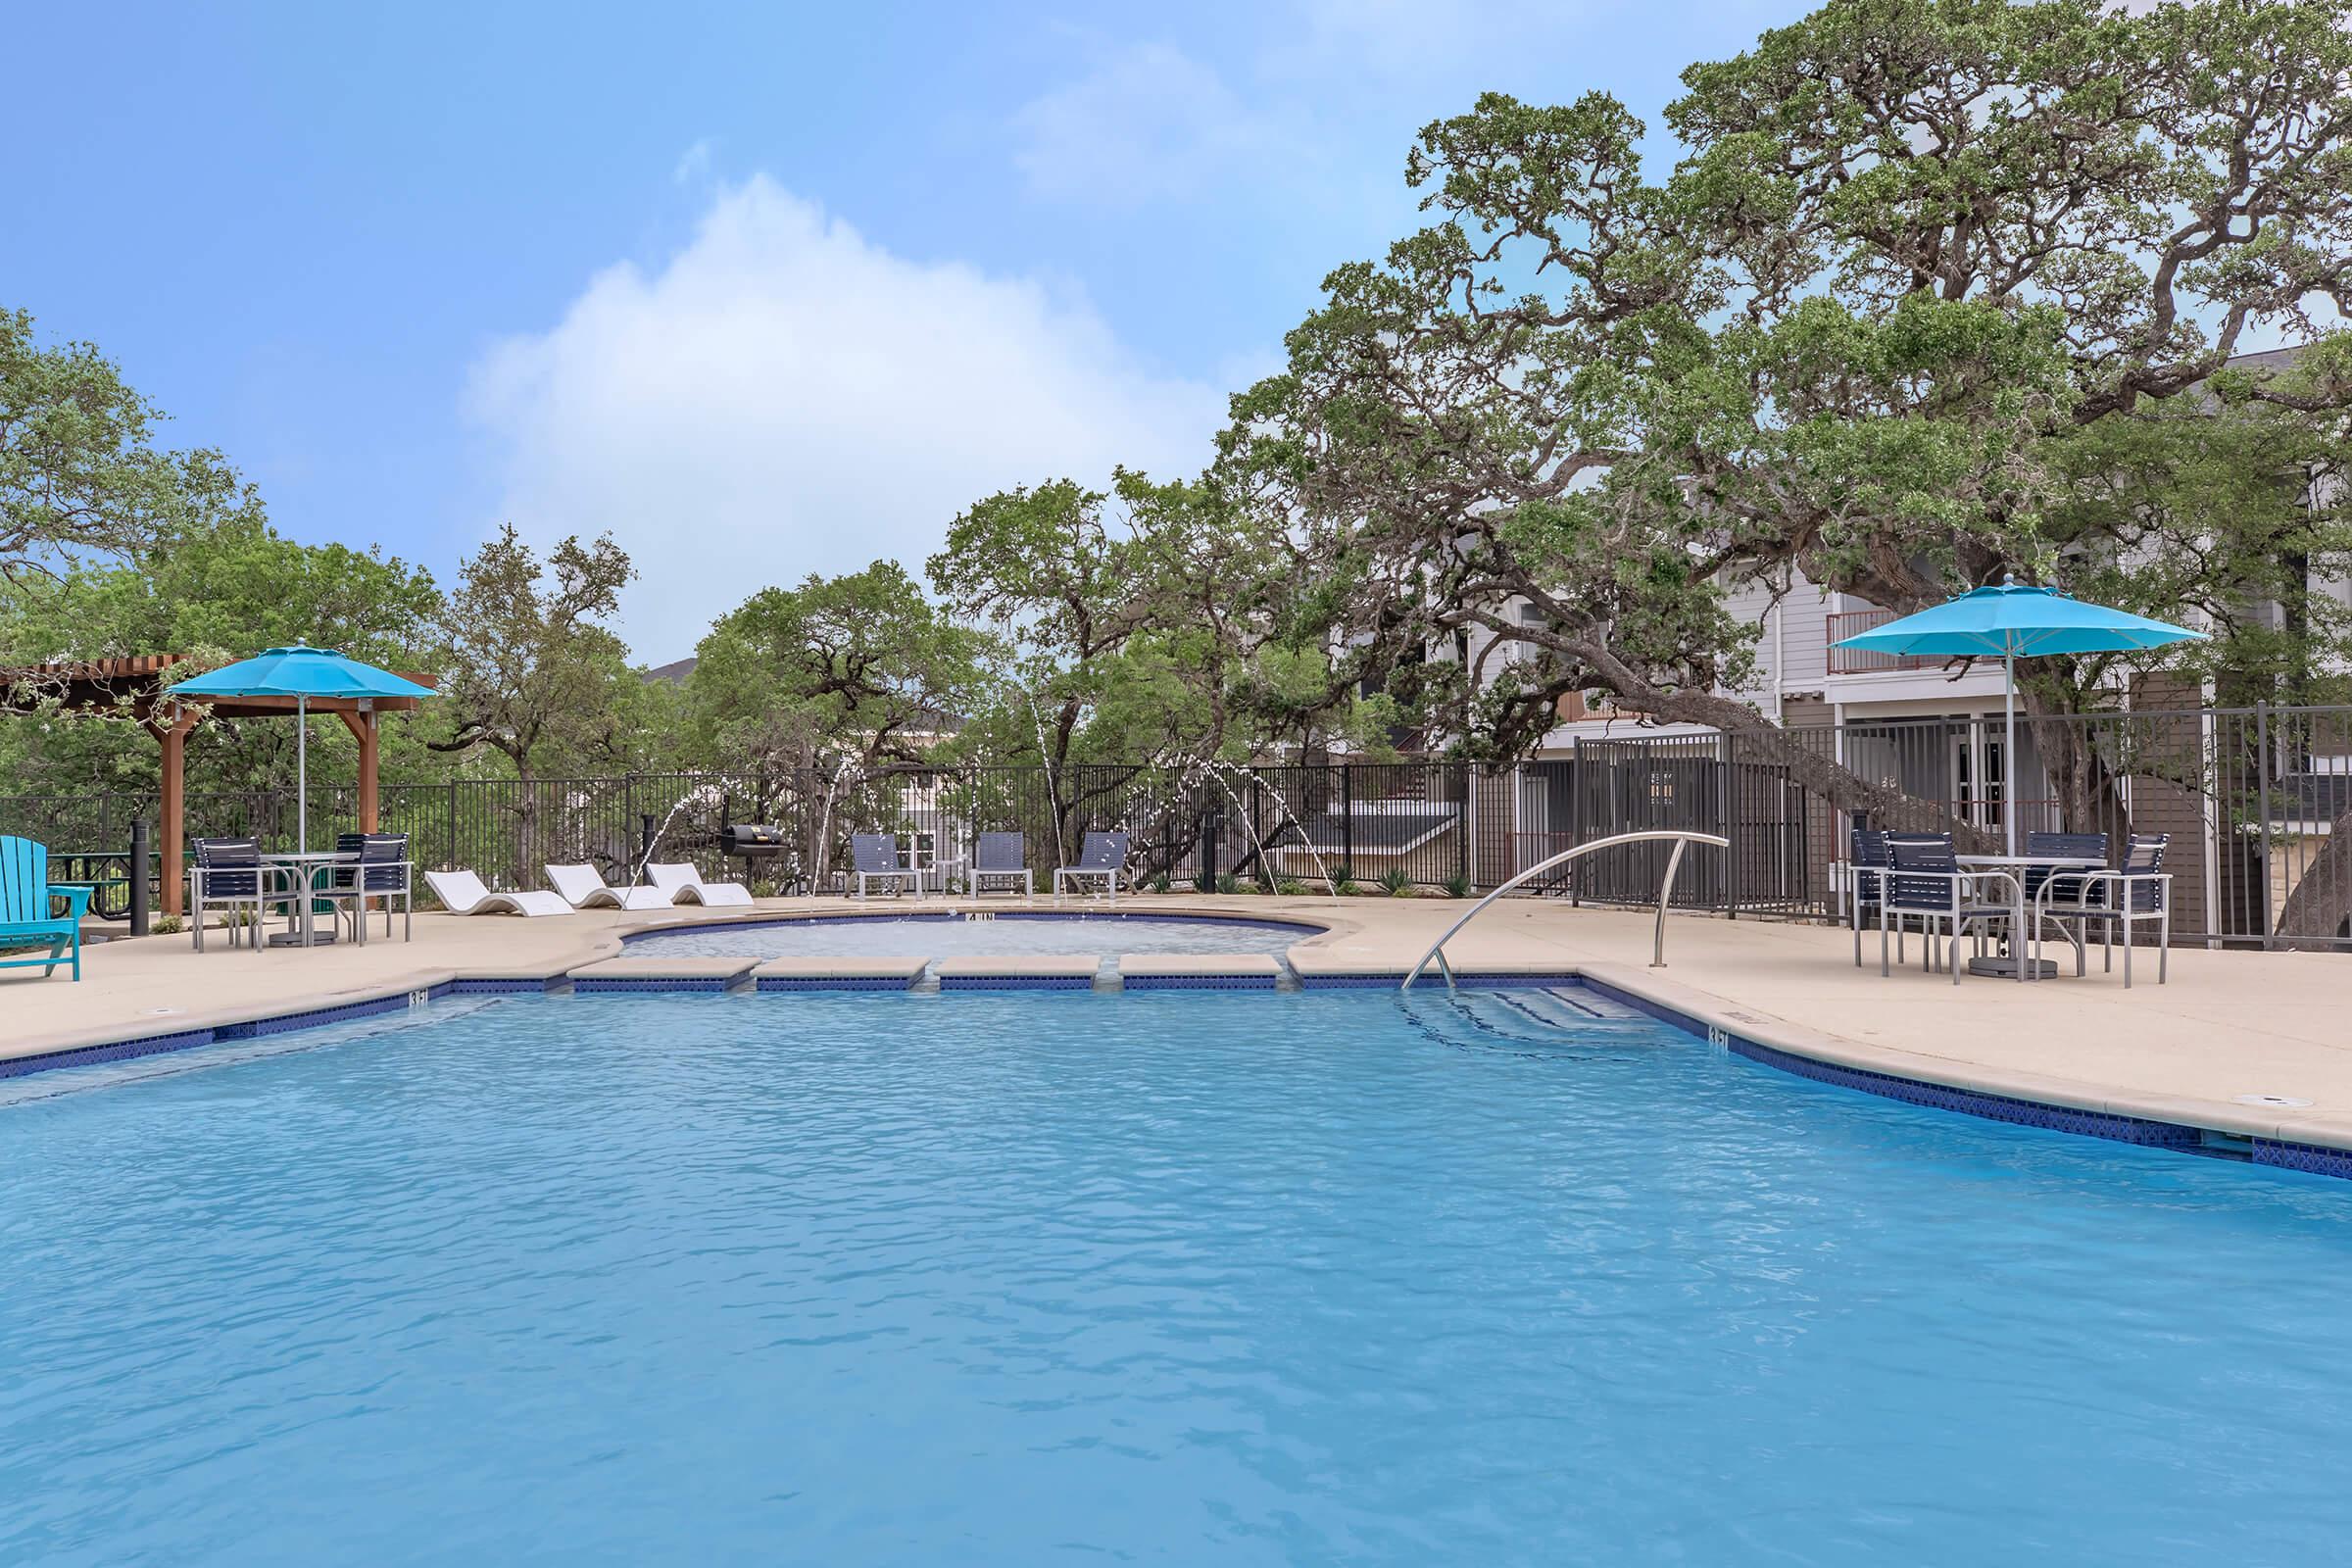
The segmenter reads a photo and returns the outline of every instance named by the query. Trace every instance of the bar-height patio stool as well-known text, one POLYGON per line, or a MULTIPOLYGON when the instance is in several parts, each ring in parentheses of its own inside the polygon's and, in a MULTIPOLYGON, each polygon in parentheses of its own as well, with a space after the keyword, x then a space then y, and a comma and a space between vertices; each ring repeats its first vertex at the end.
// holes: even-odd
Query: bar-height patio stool
MULTIPOLYGON (((1863 964, 1862 936, 1864 905, 1878 903, 1884 899, 1885 872, 1889 863, 1886 833, 1854 827, 1850 833, 1848 871, 1848 896, 1854 947, 1854 963, 1858 968, 1863 964)), ((1883 925, 1886 918, 1882 910, 1877 919, 1883 925)))
POLYGON ((1887 925, 1919 918, 1923 931, 1923 963, 1933 972, 1937 936, 1948 934, 1944 959, 1956 986, 1959 980, 1958 951, 1961 935, 1973 925, 1981 936, 1984 928, 2013 919, 2012 903, 1980 902, 1977 884, 1987 881, 2014 882, 2006 871, 1963 871, 1954 860, 1950 837, 1889 835, 1890 869, 1886 875, 1886 893, 1882 903, 1882 975, 1889 975, 1887 925))
POLYGON ((918 902, 923 895, 920 872, 903 863, 896 837, 890 834, 852 834, 853 864, 858 896, 861 901, 867 898, 869 881, 886 880, 895 882, 894 893, 902 895, 910 888, 918 902))
MULTIPOLYGON (((2082 873, 2071 889, 2062 889, 2056 898, 2049 887, 2035 908, 2036 928, 2044 918, 2082 920, 2085 943, 2089 924, 2096 921, 2102 930, 2105 971, 2112 972, 2115 935, 2120 926, 2123 935, 2125 984, 2132 987, 2132 956, 2134 924, 2154 923, 2158 930, 2160 985, 2168 979, 2172 875, 2161 868, 2170 834, 2133 835, 2128 840, 2121 869, 2082 873)), ((2078 974, 2085 969, 2079 947, 2078 974)))
POLYGON ((970 876, 971 890, 975 897, 983 893, 983 879, 1019 880, 1024 900, 1034 899, 1034 872, 1027 863, 1025 834, 1015 831, 983 832, 976 835, 974 859, 970 876))

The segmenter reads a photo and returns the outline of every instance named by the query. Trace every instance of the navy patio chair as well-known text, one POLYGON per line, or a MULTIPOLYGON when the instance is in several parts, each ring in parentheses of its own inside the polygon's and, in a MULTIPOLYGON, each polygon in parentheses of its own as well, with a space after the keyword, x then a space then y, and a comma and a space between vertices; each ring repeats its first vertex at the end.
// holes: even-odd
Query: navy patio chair
POLYGON ((1074 864, 1056 867, 1054 878, 1054 893, 1056 900, 1060 899, 1066 882, 1080 882, 1095 878, 1102 879, 1106 899, 1115 902, 1119 878, 1124 874, 1129 852, 1129 835, 1122 831, 1088 832, 1084 838, 1080 855, 1074 864))
POLYGON ((1005 880, 1019 878, 1023 899, 1034 899, 1034 873, 1027 863, 1025 834, 1016 831, 981 832, 976 835, 975 856, 971 872, 971 890, 975 897, 983 892, 983 880, 989 878, 1005 880))
POLYGON ((879 880, 895 882, 894 895, 902 895, 910 887, 918 901, 922 896, 920 872, 903 863, 896 836, 888 834, 852 834, 853 865, 858 897, 861 900, 868 898, 868 883, 879 880))
POLYGON ((228 911, 229 946, 236 947, 241 931, 249 934, 256 949, 263 947, 261 927, 267 911, 292 906, 294 902, 282 889, 283 868, 261 862, 258 840, 251 837, 232 838, 200 838, 192 841, 193 858, 189 868, 191 924, 194 950, 203 951, 208 907, 228 911), (240 917, 239 911, 250 911, 250 919, 240 917))
MULTIPOLYGON (((1849 884, 1848 891, 1854 949, 1854 963, 1858 968, 1863 962, 1861 938, 1864 906, 1879 903, 1885 892, 1884 872, 1889 863, 1886 833, 1858 828, 1851 829, 1848 867, 1849 884)), ((1883 913, 1877 916, 1883 925, 1885 917, 1883 913)))
MULTIPOLYGON (((2128 840, 2120 869, 2084 873, 2069 898, 2046 899, 2037 909, 2037 917, 2082 921, 2085 943, 2089 926, 2096 922, 2102 934, 2105 971, 2113 972, 2115 940, 2119 929, 2123 940, 2126 989, 2132 985, 2132 956, 2135 925, 2151 923, 2157 926, 2160 985, 2168 980, 2172 875, 2161 868, 2170 834, 2132 835, 2128 840)), ((2078 974, 2083 973, 2082 949, 2079 947, 2078 974)))
POLYGON ((339 905, 348 905, 355 938, 365 946, 367 909, 369 900, 381 900, 387 940, 391 936, 392 905, 397 898, 403 906, 403 940, 413 940, 412 865, 409 859, 407 834, 339 833, 336 852, 355 858, 352 865, 338 868, 323 896, 339 905))
POLYGON ((1985 927, 2013 919, 2010 902, 1983 902, 1978 889, 1984 882, 2015 883, 2008 873, 2000 871, 1968 871, 1957 866, 1949 835, 1889 835, 1890 869, 1886 874, 1886 891, 1882 903, 1882 975, 1889 975, 1887 926, 1919 919, 1923 929, 1923 963, 1933 973, 1938 937, 1945 937, 1945 962, 1957 986, 1961 967, 1959 949, 1961 934, 1975 926, 1981 936, 1985 927))
MULTIPOLYGON (((2085 872, 2046 866, 2021 867, 2024 896, 2030 907, 2036 957, 2043 926, 2040 911, 2046 902, 2078 901, 2085 872)), ((2096 869, 2104 869, 2109 852, 2108 836, 2102 832, 2028 831, 2024 849, 2029 857, 2062 857, 2097 861, 2096 869)), ((2079 951, 2078 973, 2083 968, 2079 951)))

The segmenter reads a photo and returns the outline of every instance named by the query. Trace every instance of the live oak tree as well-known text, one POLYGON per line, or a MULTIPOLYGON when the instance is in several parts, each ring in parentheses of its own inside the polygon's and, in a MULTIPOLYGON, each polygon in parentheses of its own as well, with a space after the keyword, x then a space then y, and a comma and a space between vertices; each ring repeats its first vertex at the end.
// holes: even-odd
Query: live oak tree
POLYGON ((629 665, 625 645, 608 624, 618 612, 620 591, 635 575, 627 555, 607 535, 587 542, 568 535, 542 557, 509 525, 462 564, 458 582, 447 601, 442 636, 447 662, 438 710, 449 732, 429 745, 444 753, 492 753, 510 767, 519 786, 513 797, 515 826, 513 871, 517 878, 528 878, 542 858, 540 779, 577 769, 602 771, 630 764, 631 732, 625 721, 628 702, 645 684, 629 665))
MULTIPOLYGON (((1643 175, 1644 127, 1605 93, 1544 108, 1494 95, 1424 130, 1406 171, 1438 220, 1386 255, 1334 271, 1322 306, 1289 337, 1287 368, 1238 399, 1219 462, 1223 481, 1309 543, 1323 579, 1345 585, 1354 634, 1396 656, 1479 637, 1482 678, 1418 679, 1473 752, 1515 755, 1550 726, 1562 696, 1598 689, 1625 712, 1758 736, 1798 779, 1843 806, 1898 811, 1900 798, 1780 733, 1736 692, 1748 676, 1750 632, 1724 614, 1725 588, 1792 574, 1904 612, 2007 572, 2058 583, 2139 570, 2137 512, 2079 504, 2115 474, 2084 466, 2083 433, 2228 394, 2322 439, 2352 394, 2318 311, 2352 299, 2352 40, 2342 0, 2291 5, 2193 0, 2132 17, 2085 0, 1838 0, 1732 60, 1692 67, 1667 119, 1686 155, 1662 182, 1643 175), (2258 330, 2319 345, 2298 376, 2229 375, 2226 362, 2258 330)), ((2198 597, 2227 602, 2265 587, 2260 531, 2211 550, 2198 597)), ((2064 705, 2062 668, 2029 689, 2034 710, 2064 705)))
POLYGON ((123 556, 151 547, 183 530, 250 508, 250 492, 216 453, 159 451, 152 438, 162 411, 123 380, 117 366, 89 343, 38 345, 29 314, 0 308, 0 581, 17 585, 97 556, 123 556))
POLYGON ((768 792, 815 791, 816 807, 797 813, 808 835, 799 847, 801 875, 819 874, 834 865, 833 835, 843 805, 891 767, 929 760, 983 692, 1001 653, 995 638, 941 612, 898 563, 885 561, 838 577, 809 576, 797 589, 766 587, 718 619, 700 644, 686 692, 691 728, 702 754, 754 776, 760 798, 744 804, 764 816, 774 803, 768 792))

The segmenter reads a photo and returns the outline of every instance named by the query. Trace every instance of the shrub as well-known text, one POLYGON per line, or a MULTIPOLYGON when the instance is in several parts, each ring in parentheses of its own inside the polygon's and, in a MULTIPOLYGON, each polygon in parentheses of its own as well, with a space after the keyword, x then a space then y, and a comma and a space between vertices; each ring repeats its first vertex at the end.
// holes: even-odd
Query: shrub
POLYGON ((1152 891, 1157 894, 1167 894, 1171 888, 1171 877, 1167 872, 1162 871, 1152 878, 1151 884, 1152 891))
POLYGON ((1457 873, 1447 879, 1444 885, 1446 896, 1453 899, 1463 899, 1470 896, 1472 884, 1468 876, 1462 873, 1457 873))
POLYGON ((1276 890, 1280 895, 1287 897, 1301 897, 1307 894, 1308 890, 1302 882, 1293 878, 1283 878, 1278 882, 1276 890))
POLYGON ((1409 874, 1401 866, 1392 866, 1381 874, 1377 884, 1391 897, 1411 897, 1412 883, 1409 874))
POLYGON ((1242 891, 1238 877, 1230 871, 1219 875, 1216 879, 1216 892, 1229 895, 1238 893, 1242 891))
POLYGON ((150 923, 150 935, 172 935, 180 933, 185 929, 180 917, 176 915, 163 915, 150 923))

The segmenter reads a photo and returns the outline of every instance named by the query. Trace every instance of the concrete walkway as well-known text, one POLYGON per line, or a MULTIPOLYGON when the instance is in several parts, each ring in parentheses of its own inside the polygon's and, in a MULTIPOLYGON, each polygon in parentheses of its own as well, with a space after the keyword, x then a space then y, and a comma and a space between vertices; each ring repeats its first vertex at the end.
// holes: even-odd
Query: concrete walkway
MULTIPOLYGON (((1458 970, 1584 973, 1768 1045, 1850 1066, 2018 1098, 2195 1125, 2228 1133, 2352 1149, 2352 956, 2175 951, 2169 986, 2154 984, 2154 953, 2141 950, 2132 990, 2091 958, 2089 976, 2034 984, 1924 974, 1916 964, 1882 980, 1870 938, 1868 968, 1853 967, 1850 936, 1843 928, 1679 915, 1668 922, 1668 969, 1649 969, 1650 918, 1529 900, 1500 902, 1447 949, 1458 970), (2276 1097, 2310 1104, 2250 1103, 2240 1097, 2276 1097)), ((382 998, 461 979, 552 980, 618 953, 626 931, 742 919, 742 912, 683 910, 526 919, 417 914, 415 939, 299 951, 193 950, 184 934, 85 948, 83 982, 39 979, 37 970, 0 971, 0 1057, 25 1055, 382 998)), ((1169 896, 1122 899, 1122 911, 1219 912, 1302 919, 1330 928, 1290 951, 1300 975, 1399 974, 1466 906, 1444 900, 1169 896)), ((858 910, 846 900, 768 901, 760 916, 858 910)))

